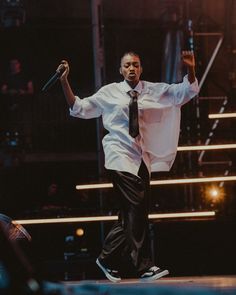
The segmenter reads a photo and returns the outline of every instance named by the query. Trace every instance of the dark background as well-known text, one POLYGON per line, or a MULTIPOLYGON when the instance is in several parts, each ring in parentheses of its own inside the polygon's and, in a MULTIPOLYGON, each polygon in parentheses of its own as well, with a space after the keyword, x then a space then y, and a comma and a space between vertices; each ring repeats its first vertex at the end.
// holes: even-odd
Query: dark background
MULTIPOLYGON (((83 97, 91 95, 95 90, 92 32, 91 2, 87 0, 54 1, 40 0, 26 0, 22 2, 26 20, 19 26, 6 27, 1 18, 0 33, 0 80, 6 75, 8 59, 17 57, 22 61, 23 69, 34 82, 35 92, 32 97, 23 97, 16 112, 9 111, 7 98, 1 95, 0 104, 0 212, 16 219, 85 216, 116 214, 116 203, 110 190, 77 192, 75 188, 76 184, 92 183, 100 181, 107 181, 106 175, 99 176, 97 149, 96 120, 71 119, 59 82, 47 93, 41 93, 42 86, 54 72, 62 59, 66 59, 71 63, 70 80, 75 93, 83 97), (48 198, 48 188, 53 182, 57 184, 58 189, 56 200, 48 198), (10 132, 11 140, 15 142, 15 131, 18 135, 17 145, 6 145, 6 132, 10 132)), ((161 81, 163 76, 163 61, 165 46, 165 37, 167 32, 181 29, 186 37, 186 21, 192 18, 194 33, 223 32, 224 42, 214 62, 200 93, 200 97, 229 97, 225 112, 235 112, 235 46, 236 34, 234 1, 218 0, 192 1, 134 0, 136 1, 103 0, 103 24, 105 75, 103 84, 122 80, 119 71, 120 58, 126 50, 134 50, 140 54, 144 70, 142 79, 153 81, 161 81)), ((154 224, 155 245, 158 249, 155 255, 157 260, 173 269, 173 275, 202 274, 219 273, 216 262, 220 264, 222 273, 235 273, 235 255, 233 249, 236 245, 233 232, 236 209, 235 182, 224 182, 224 199, 218 202, 207 199, 205 193, 209 184, 177 185, 151 187, 150 213, 216 210, 218 219, 212 221, 158 222, 154 224), (230 260, 230 266, 225 262, 230 260)), ((32 252, 40 245, 39 259, 35 263, 45 276, 45 269, 52 265, 52 274, 55 269, 55 259, 60 264, 58 277, 64 278, 64 241, 67 236, 74 235, 75 228, 82 225, 86 231, 85 239, 90 246, 88 253, 76 253, 70 265, 71 274, 93 277, 99 274, 86 272, 81 274, 72 269, 79 263, 85 263, 81 268, 86 269, 88 260, 92 264, 100 248, 102 236, 100 224, 57 226, 29 226, 28 228, 33 237, 32 252)), ((235 150, 207 151, 204 157, 205 164, 200 165, 198 161, 199 152, 178 152, 173 168, 169 173, 154 173, 152 178, 157 179, 209 176, 235 175, 235 150)), ((208 114, 219 112, 222 105, 222 99, 216 100, 199 100, 200 120, 196 118, 196 101, 191 102, 183 107, 179 145, 189 145, 204 144, 211 131, 214 120, 208 120, 208 114)), ((217 37, 208 35, 202 36, 195 34, 194 39, 197 75, 200 80, 217 43, 217 37)), ((220 121, 211 139, 211 144, 235 143, 235 119, 226 119, 220 121)), ((105 227, 105 233, 111 224, 107 223, 105 227)), ((1 0, 1 13, 4 7, 1 0)), ((48 276, 53 276, 49 271, 48 276)))

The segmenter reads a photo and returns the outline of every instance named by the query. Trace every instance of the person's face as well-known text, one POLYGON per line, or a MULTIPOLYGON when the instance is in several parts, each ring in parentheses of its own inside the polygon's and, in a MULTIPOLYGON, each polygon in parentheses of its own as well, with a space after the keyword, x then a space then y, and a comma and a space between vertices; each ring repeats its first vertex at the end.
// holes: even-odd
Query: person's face
POLYGON ((10 59, 10 69, 11 73, 16 73, 20 72, 21 68, 20 62, 16 59, 12 59, 11 61, 10 59))
POLYGON ((57 184, 53 184, 55 183, 51 184, 48 188, 48 196, 52 196, 56 194, 58 190, 58 188, 57 184))
POLYGON ((142 72, 142 69, 139 57, 131 55, 125 55, 122 59, 121 61, 120 74, 122 74, 125 80, 130 84, 135 85, 139 82, 140 76, 142 72))

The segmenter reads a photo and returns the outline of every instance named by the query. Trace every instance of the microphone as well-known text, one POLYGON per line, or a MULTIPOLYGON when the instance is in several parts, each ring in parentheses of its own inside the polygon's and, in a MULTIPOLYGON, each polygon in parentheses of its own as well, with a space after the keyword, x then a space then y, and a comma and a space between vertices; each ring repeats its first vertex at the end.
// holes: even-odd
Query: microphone
POLYGON ((65 70, 65 66, 62 65, 61 68, 58 69, 55 73, 45 84, 42 89, 42 91, 46 91, 53 86, 56 82, 61 76, 65 70))

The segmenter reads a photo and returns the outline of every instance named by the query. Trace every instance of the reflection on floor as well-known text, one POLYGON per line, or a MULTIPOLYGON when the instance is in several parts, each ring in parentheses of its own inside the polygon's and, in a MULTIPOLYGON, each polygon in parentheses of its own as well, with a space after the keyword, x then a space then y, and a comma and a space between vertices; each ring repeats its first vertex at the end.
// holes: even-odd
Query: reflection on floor
POLYGON ((112 283, 106 280, 82 281, 61 282, 60 284, 52 283, 45 283, 45 289, 49 292, 60 290, 62 294, 78 295, 82 294, 91 295, 98 294, 104 295, 115 294, 130 295, 134 294, 157 295, 178 295, 182 294, 199 295, 197 294, 206 295, 223 294, 232 295, 236 295, 236 276, 207 276, 205 277, 169 277, 163 278, 154 282, 146 283, 140 282, 140 281, 131 279, 123 280, 119 283, 112 283))

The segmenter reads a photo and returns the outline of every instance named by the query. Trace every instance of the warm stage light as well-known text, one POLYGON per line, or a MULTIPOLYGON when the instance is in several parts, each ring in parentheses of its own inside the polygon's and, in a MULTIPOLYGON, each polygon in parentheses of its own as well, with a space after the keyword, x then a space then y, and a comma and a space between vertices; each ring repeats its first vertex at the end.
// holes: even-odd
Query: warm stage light
POLYGON ((220 144, 218 145, 205 145, 189 146, 180 146, 176 149, 179 151, 190 151, 207 150, 213 150, 230 149, 234 149, 236 148, 236 144, 220 144))
MULTIPOLYGON (((43 224, 62 223, 79 223, 90 222, 111 221, 118 220, 118 216, 114 215, 115 216, 99 216, 81 217, 59 218, 39 219, 17 220, 13 221, 23 225, 43 224)), ((215 211, 202 211, 194 212, 190 212, 168 213, 150 214, 148 215, 149 219, 153 220, 154 219, 167 219, 176 218, 174 219, 183 218, 206 218, 215 217, 216 214, 215 211)))
POLYGON ((219 191, 215 189, 214 189, 209 192, 213 198, 217 197, 219 195, 219 191))
POLYGON ((80 237, 84 235, 84 229, 83 228, 79 228, 77 229, 76 230, 76 235, 80 237))
POLYGON ((206 200, 212 203, 222 202, 224 198, 225 195, 224 188, 222 187, 211 185, 213 186, 207 187, 205 189, 205 196, 206 200))
POLYGON ((193 178, 179 179, 161 180, 153 180, 151 181, 151 185, 157 185, 176 184, 189 184, 198 183, 213 182, 232 181, 236 181, 236 176, 224 176, 220 177, 205 177, 193 178))
MULTIPOLYGON (((153 185, 157 185, 176 184, 187 184, 196 183, 213 182, 232 181, 236 181, 236 176, 224 176, 220 177, 212 177, 188 178, 180 179, 160 180, 151 180, 150 184, 153 185)), ((97 184, 90 184, 80 185, 76 185, 76 189, 79 190, 99 189, 107 188, 111 188, 113 187, 112 183, 99 183, 97 184)))
POLYGON ((231 118, 236 118, 236 113, 225 113, 219 114, 220 113, 216 114, 209 114, 208 117, 210 119, 216 119, 231 118))

